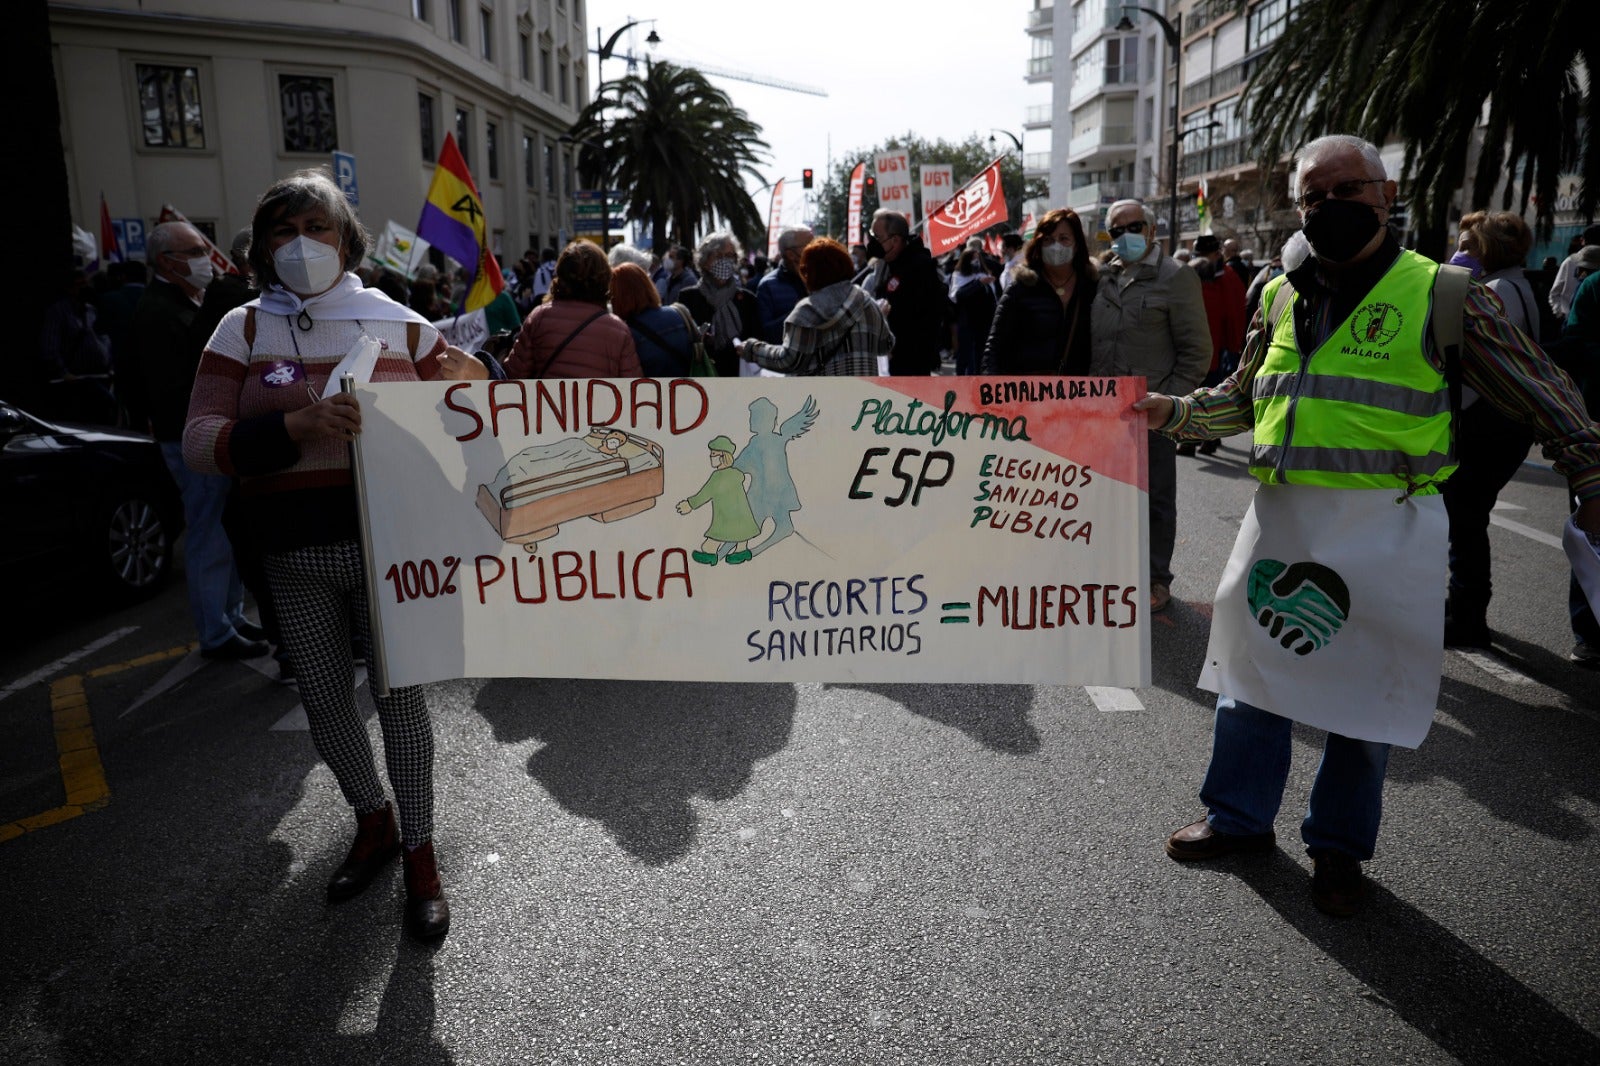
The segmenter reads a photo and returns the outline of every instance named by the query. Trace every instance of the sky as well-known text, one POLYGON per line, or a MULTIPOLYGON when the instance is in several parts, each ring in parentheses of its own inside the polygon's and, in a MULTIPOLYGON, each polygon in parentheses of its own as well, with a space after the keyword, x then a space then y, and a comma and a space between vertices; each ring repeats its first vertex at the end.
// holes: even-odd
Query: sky
MULTIPOLYGON (((986 138, 995 127, 1020 135, 1026 106, 1049 102, 1049 85, 1029 85, 1024 79, 1030 44, 1024 28, 1032 0, 981 3, 817 0, 772 6, 757 0, 712 3, 691 0, 587 0, 591 85, 596 85, 596 27, 607 37, 631 20, 652 20, 662 40, 654 57, 741 71, 825 89, 826 99, 712 75, 711 80, 762 129, 772 152, 762 181, 747 186, 765 218, 771 192, 756 192, 761 184, 786 177, 784 221, 792 223, 802 219, 799 184, 802 168, 814 169, 819 186, 834 161, 909 130, 922 138, 960 141, 974 133, 986 138)), ((630 35, 637 55, 644 55, 648 22, 623 35, 603 72, 610 80, 623 76, 630 35)), ((1041 130, 1025 139, 1029 151, 1044 151, 1048 134, 1041 130)), ((996 134, 999 147, 1011 143, 996 134)))

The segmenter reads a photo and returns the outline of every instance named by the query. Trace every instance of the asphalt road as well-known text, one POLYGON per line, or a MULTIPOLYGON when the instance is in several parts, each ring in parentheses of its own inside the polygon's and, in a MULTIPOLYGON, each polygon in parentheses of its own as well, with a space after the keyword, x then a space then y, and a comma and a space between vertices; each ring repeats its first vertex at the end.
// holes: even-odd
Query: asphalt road
MULTIPOLYGON (((556 680, 464 681, 434 686, 439 852, 455 925, 439 948, 417 947, 401 934, 398 867, 356 901, 329 907, 323 885, 346 845, 351 818, 294 713, 298 696, 245 666, 185 659, 189 631, 180 583, 146 606, 107 614, 43 597, 11 601, 0 667, 0 826, 34 818, 26 832, 0 841, 0 1063, 31 1063, 1197 1063, 1600 1063, 1600 848, 1600 677, 1566 663, 1565 566, 1557 547, 1497 525, 1493 656, 1447 655, 1435 727, 1420 750, 1394 752, 1369 910, 1342 923, 1315 912, 1297 830, 1321 736, 1301 729, 1275 853, 1195 869, 1162 854, 1164 835, 1201 814, 1195 795, 1209 750, 1211 696, 1195 688, 1213 590, 1251 488, 1233 444, 1211 459, 1183 460, 1175 606, 1154 628, 1154 684, 1133 696, 1020 686, 667 685, 556 680), (57 728, 85 706, 107 793, 93 810, 44 825, 91 778, 80 752, 65 778, 57 765, 57 728)), ((1564 491, 1549 470, 1530 463, 1503 495, 1505 519, 1550 536, 1565 517, 1564 491)))

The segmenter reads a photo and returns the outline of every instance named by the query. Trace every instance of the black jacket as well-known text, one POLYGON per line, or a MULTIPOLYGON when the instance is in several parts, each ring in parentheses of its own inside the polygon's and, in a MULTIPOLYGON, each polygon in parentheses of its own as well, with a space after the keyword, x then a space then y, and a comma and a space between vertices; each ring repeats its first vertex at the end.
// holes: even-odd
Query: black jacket
MULTIPOLYGON (((742 327, 739 336, 745 339, 760 339, 763 333, 757 295, 740 286, 733 299, 740 316, 742 327)), ((739 376, 739 359, 731 346, 733 338, 709 336, 703 341, 714 362, 719 376, 734 377, 739 376)), ((703 282, 679 292, 677 302, 688 309, 693 319, 703 328, 710 324, 713 316, 712 305, 702 290, 703 282)))
POLYGON ((1087 276, 1079 276, 1071 301, 1065 308, 1046 279, 1023 264, 1014 269, 1012 283, 1001 296, 983 355, 980 372, 986 374, 1017 375, 1088 374, 1091 348, 1089 311, 1097 290, 1099 272, 1091 259, 1087 276), (1071 352, 1065 351, 1071 336, 1071 352))
POLYGON ((947 288, 930 253, 919 237, 912 235, 906 239, 904 251, 893 261, 882 261, 865 287, 871 296, 889 301, 888 324, 895 337, 895 345, 890 358, 890 372, 895 375, 926 374, 939 369, 942 341, 952 310, 947 288))

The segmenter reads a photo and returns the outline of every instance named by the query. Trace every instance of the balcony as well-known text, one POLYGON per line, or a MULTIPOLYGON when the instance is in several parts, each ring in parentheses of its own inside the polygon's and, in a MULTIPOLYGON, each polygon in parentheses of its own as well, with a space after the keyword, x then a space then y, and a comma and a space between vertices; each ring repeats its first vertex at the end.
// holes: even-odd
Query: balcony
POLYGON ((1071 190, 1067 197, 1067 206, 1086 216, 1086 223, 1092 222, 1096 229, 1100 223, 1095 216, 1105 207, 1121 199, 1132 198, 1134 194, 1132 182, 1101 182, 1080 186, 1071 190))
POLYGON ((1023 165, 1025 173, 1030 174, 1048 172, 1050 166, 1052 152, 1026 152, 1023 157, 1023 165))
POLYGON ((1050 32, 1053 27, 1054 8, 1052 4, 1034 8, 1028 14, 1026 28, 1029 33, 1035 33, 1044 34, 1050 32))
POLYGON ((1030 106, 1026 109, 1023 124, 1025 130, 1032 130, 1049 128, 1051 124, 1053 115, 1053 106, 1048 104, 1030 106))
POLYGON ((1201 150, 1185 152, 1181 158, 1180 173, 1183 178, 1190 178, 1243 166, 1250 162, 1244 137, 1215 143, 1201 150))
POLYGON ((1031 82, 1043 81, 1051 79, 1053 72, 1053 56, 1031 57, 1028 61, 1026 78, 1031 82))
POLYGON ((1115 154, 1125 155, 1132 152, 1135 146, 1133 125, 1105 125, 1088 130, 1070 140, 1068 150, 1068 162, 1074 164, 1095 162, 1104 156, 1115 154))

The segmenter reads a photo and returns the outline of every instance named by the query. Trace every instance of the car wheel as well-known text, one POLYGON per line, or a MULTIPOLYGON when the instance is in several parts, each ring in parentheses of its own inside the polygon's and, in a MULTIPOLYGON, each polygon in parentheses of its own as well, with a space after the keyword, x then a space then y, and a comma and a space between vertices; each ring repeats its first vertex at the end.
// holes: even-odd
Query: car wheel
POLYGON ((150 493, 134 489, 116 495, 102 510, 97 542, 94 547, 108 592, 118 599, 138 599, 156 592, 171 575, 174 544, 174 529, 150 493))

